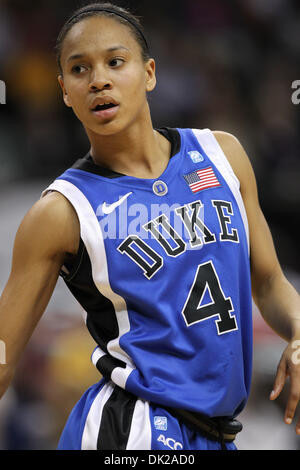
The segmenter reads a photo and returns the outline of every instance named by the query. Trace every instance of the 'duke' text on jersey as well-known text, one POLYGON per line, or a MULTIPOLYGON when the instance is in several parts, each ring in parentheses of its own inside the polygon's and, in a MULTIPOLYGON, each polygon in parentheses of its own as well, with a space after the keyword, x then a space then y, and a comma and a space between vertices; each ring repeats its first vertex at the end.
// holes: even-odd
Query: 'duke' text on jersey
MULTIPOLYGON (((204 207, 200 199, 176 208, 174 212, 181 222, 183 229, 187 235, 186 241, 179 234, 171 224, 167 215, 163 214, 153 219, 142 225, 142 229, 152 237, 169 257, 177 257, 184 253, 187 249, 199 249, 205 245, 217 242, 217 234, 212 232, 203 219, 204 207)), ((145 276, 149 279, 159 271, 163 265, 163 258, 145 239, 135 233, 128 235, 126 239, 118 246, 118 250, 121 254, 125 254, 142 269, 145 276)), ((211 204, 215 210, 220 230, 218 236, 219 242, 226 242, 239 243, 238 230, 232 226, 232 218, 234 214, 231 202, 222 200, 210 200, 211 204)))

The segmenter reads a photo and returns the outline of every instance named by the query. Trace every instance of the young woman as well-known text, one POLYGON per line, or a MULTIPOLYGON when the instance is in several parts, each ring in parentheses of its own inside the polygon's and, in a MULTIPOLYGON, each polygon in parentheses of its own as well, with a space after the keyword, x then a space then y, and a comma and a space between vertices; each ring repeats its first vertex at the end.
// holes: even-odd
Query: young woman
MULTIPOLYGON (((0 393, 4 393, 12 379, 19 358, 47 304, 60 274, 87 314, 86 325, 98 345, 91 358, 103 378, 87 391, 72 411, 60 440, 59 449, 155 449, 170 450, 235 449, 234 439, 241 426, 236 418, 247 403, 251 378, 252 331, 251 302, 252 295, 267 323, 288 342, 279 364, 271 399, 278 398, 288 375, 291 383, 285 418, 287 424, 292 421, 299 398, 300 386, 300 367, 297 358, 300 336, 300 304, 298 294, 284 276, 276 256, 270 232, 259 205, 254 174, 245 152, 237 139, 228 133, 189 129, 153 129, 147 96, 156 86, 155 61, 151 58, 140 22, 128 11, 108 3, 96 3, 76 11, 63 27, 58 39, 57 50, 60 73, 58 78, 66 105, 71 108, 84 127, 90 142, 90 151, 50 185, 24 218, 16 235, 11 273, 0 302, 0 335, 6 346, 6 364, 0 368, 0 393)), ((300 420, 296 429, 300 435, 300 420)))

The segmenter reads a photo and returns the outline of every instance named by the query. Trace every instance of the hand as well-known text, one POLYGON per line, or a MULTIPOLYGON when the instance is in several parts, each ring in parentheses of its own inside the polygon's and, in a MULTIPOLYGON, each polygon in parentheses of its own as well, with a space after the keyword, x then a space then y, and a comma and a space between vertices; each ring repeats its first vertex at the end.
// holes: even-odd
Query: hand
MULTIPOLYGON (((286 424, 291 424, 294 418, 296 408, 300 398, 300 339, 292 339, 284 351, 278 366, 273 389, 270 395, 270 400, 275 400, 280 394, 284 386, 287 377, 290 377, 290 386, 289 395, 284 417, 286 424)), ((296 433, 300 435, 300 416, 296 426, 296 433)))

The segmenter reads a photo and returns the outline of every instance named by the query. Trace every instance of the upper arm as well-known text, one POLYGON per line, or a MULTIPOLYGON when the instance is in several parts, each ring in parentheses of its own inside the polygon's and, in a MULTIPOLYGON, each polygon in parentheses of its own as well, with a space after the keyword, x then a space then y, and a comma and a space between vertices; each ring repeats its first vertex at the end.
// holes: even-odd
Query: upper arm
POLYGON ((214 134, 240 182, 240 189, 247 215, 249 226, 251 273, 254 299, 259 295, 261 289, 265 287, 274 275, 282 275, 281 267, 278 260, 270 230, 260 206, 258 193, 255 175, 252 166, 244 149, 238 140, 230 134, 223 132, 214 132, 214 134))
POLYGON ((62 195, 55 193, 51 193, 37 202, 28 212, 20 225, 15 238, 10 276, 0 299, 0 339, 5 342, 6 348, 7 364, 15 365, 23 349, 48 303, 58 278, 60 270, 68 253, 75 254, 79 243, 79 223, 74 210, 62 195))

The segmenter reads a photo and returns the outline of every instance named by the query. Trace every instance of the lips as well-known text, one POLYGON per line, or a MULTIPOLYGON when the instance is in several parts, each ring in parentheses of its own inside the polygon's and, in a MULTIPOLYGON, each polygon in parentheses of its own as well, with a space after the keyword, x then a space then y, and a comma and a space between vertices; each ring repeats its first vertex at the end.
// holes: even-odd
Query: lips
POLYGON ((103 97, 98 97, 94 99, 91 105, 90 109, 94 115, 95 116, 99 119, 102 120, 112 119, 117 113, 119 108, 119 104, 113 97, 107 96, 101 96, 103 97))
POLYGON ((119 104, 113 97, 109 96, 101 96, 103 97, 98 97, 95 99, 93 101, 90 108, 93 111, 101 111, 105 110, 118 106, 119 104))

